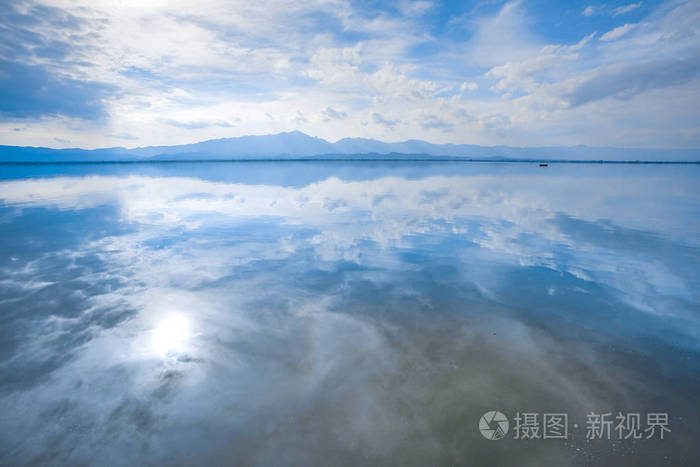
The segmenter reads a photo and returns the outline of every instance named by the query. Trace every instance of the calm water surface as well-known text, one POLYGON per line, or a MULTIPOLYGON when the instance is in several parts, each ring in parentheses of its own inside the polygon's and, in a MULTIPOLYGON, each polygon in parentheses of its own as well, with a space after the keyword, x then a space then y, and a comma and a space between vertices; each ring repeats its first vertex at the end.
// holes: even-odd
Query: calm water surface
POLYGON ((700 166, 554 164, 542 169, 533 164, 323 163, 318 162, 39 166, 0 166, 0 465, 533 465, 700 465, 700 166), (568 413, 568 439, 515 440, 517 413, 568 413), (616 439, 614 418, 619 413, 641 413, 643 430, 648 413, 667 413, 670 433, 650 439, 616 439), (490 409, 505 413, 511 428, 503 440, 486 440, 478 429, 479 418, 490 409), (587 439, 587 414, 612 413, 612 439, 587 439))

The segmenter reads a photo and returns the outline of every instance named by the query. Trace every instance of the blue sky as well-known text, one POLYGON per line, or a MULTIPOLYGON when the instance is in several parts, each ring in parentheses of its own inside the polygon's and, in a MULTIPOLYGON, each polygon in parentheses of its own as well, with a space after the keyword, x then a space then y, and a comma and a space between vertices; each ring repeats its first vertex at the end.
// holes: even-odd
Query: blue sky
POLYGON ((297 130, 333 141, 345 137, 369 137, 392 141, 416 138, 439 142, 521 145, 606 145, 636 147, 700 148, 700 1, 634 1, 612 2, 528 0, 351 2, 342 0, 278 1, 77 0, 7 1, 0 13, 0 144, 96 147, 186 143, 213 138, 297 130))

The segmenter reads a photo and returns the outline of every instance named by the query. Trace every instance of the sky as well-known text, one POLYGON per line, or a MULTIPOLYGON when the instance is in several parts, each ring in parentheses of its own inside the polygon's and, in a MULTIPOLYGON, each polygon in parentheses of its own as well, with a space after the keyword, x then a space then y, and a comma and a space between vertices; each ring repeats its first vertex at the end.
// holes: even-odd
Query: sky
POLYGON ((529 0, 438 1, 252 0, 229 1, 219 0, 0 0, 0 144, 57 147, 128 147, 190 143, 208 139, 297 130, 332 141, 347 137, 364 137, 392 141, 422 139, 437 143, 528 146, 575 145, 675 148, 700 148, 700 1, 629 1, 617 2, 529 0))

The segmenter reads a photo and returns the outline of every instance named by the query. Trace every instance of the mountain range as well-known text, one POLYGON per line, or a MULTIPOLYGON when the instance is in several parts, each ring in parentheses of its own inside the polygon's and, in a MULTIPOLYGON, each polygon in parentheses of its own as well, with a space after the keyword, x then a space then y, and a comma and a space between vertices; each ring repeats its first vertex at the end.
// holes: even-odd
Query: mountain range
POLYGON ((40 147, 0 146, 0 162, 91 162, 189 160, 250 160, 279 159, 373 159, 390 160, 433 159, 520 160, 553 161, 561 160, 582 161, 679 161, 683 162, 700 161, 700 149, 644 149, 586 146, 534 147, 484 146, 465 144, 435 144, 420 140, 411 140, 390 143, 364 138, 344 138, 334 143, 296 131, 267 135, 256 135, 208 140, 192 144, 165 146, 154 146, 131 148, 116 147, 88 150, 76 148, 66 149, 56 149, 40 147))

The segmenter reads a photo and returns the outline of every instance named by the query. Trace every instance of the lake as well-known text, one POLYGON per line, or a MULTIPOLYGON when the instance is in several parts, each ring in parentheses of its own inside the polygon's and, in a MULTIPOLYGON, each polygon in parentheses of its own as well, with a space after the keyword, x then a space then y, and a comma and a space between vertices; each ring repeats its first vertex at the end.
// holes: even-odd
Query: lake
POLYGON ((0 179, 0 465, 417 465, 700 465, 700 165, 568 164, 391 162, 254 162, 232 163, 1 165, 0 179))

